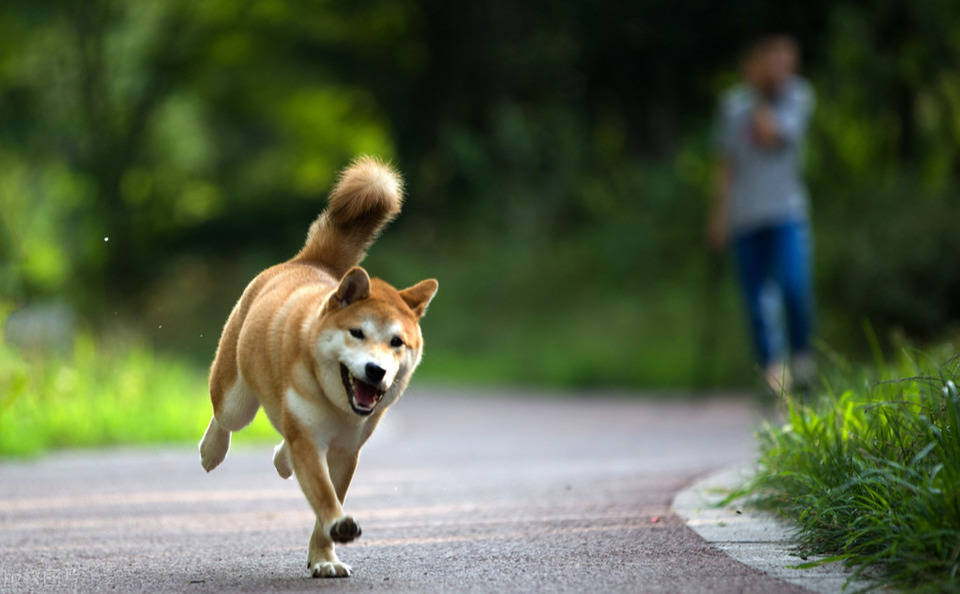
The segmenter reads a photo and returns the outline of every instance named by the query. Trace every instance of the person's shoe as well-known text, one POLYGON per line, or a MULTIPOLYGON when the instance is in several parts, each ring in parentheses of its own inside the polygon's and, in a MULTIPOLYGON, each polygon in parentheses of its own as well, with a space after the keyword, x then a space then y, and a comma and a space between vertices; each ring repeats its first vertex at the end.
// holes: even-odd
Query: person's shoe
POLYGON ((792 369, 794 382, 797 388, 806 394, 809 391, 816 379, 817 375, 816 361, 811 353, 807 352, 802 352, 794 355, 792 369))
POLYGON ((777 395, 785 394, 790 391, 792 384, 791 376, 789 367, 783 362, 778 362, 769 363, 764 372, 764 379, 768 387, 777 395))

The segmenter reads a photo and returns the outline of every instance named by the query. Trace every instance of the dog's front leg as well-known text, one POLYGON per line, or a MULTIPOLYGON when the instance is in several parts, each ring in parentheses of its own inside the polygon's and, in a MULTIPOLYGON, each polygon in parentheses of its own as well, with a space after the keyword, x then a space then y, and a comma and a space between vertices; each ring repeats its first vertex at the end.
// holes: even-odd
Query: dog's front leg
POLYGON ((308 501, 316 514, 315 528, 310 541, 308 565, 313 577, 347 577, 351 572, 349 565, 340 562, 334 551, 334 542, 347 543, 360 536, 361 530, 353 518, 344 514, 336 490, 331 481, 327 461, 327 444, 316 444, 294 423, 288 423, 286 436, 289 446, 295 474, 308 501))
POLYGON ((359 452, 355 450, 351 450, 343 448, 330 447, 327 452, 327 460, 330 476, 341 505, 345 502, 345 497, 357 465, 359 452))

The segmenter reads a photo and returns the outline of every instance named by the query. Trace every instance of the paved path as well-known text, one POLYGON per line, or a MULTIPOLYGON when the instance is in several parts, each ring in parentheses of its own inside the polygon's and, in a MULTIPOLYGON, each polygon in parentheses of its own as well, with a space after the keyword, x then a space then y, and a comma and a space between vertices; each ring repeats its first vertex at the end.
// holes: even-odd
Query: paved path
POLYGON ((280 480, 271 464, 271 445, 235 446, 224 463, 208 476, 202 471, 194 448, 132 449, 56 454, 31 463, 0 463, 0 591, 46 590, 297 591, 331 588, 344 591, 548 591, 797 592, 802 591, 742 565, 709 546, 668 511, 673 494, 703 472, 751 457, 757 413, 743 400, 721 398, 687 402, 625 399, 612 394, 575 399, 539 397, 516 393, 473 394, 412 389, 394 409, 364 452, 346 506, 364 528, 359 541, 339 549, 341 558, 355 567, 352 579, 324 580, 307 578, 305 559, 313 519, 295 482, 280 480))

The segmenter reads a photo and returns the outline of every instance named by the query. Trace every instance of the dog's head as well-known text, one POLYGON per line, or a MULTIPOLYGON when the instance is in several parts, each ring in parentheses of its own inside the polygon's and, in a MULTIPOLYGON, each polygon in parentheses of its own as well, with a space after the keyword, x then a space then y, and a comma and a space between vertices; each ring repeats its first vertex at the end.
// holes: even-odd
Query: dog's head
POLYGON ((324 307, 315 344, 317 374, 327 398, 340 409, 364 416, 390 405, 402 392, 422 356, 423 340, 419 323, 438 288, 437 280, 429 279, 400 291, 380 279, 371 279, 363 268, 355 267, 346 273, 324 307))

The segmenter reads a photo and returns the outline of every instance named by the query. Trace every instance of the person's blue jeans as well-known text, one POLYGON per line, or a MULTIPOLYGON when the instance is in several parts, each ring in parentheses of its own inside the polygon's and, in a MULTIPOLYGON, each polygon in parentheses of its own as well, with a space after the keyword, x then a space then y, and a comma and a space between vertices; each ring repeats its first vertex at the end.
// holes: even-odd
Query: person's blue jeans
POLYGON ((734 236, 733 249, 753 340, 759 362, 764 368, 771 362, 784 360, 786 355, 773 337, 780 334, 775 326, 778 322, 765 306, 765 291, 771 283, 776 286, 783 300, 790 346, 793 353, 809 351, 813 322, 813 302, 811 272, 811 241, 809 224, 805 222, 787 222, 744 232, 734 236))

